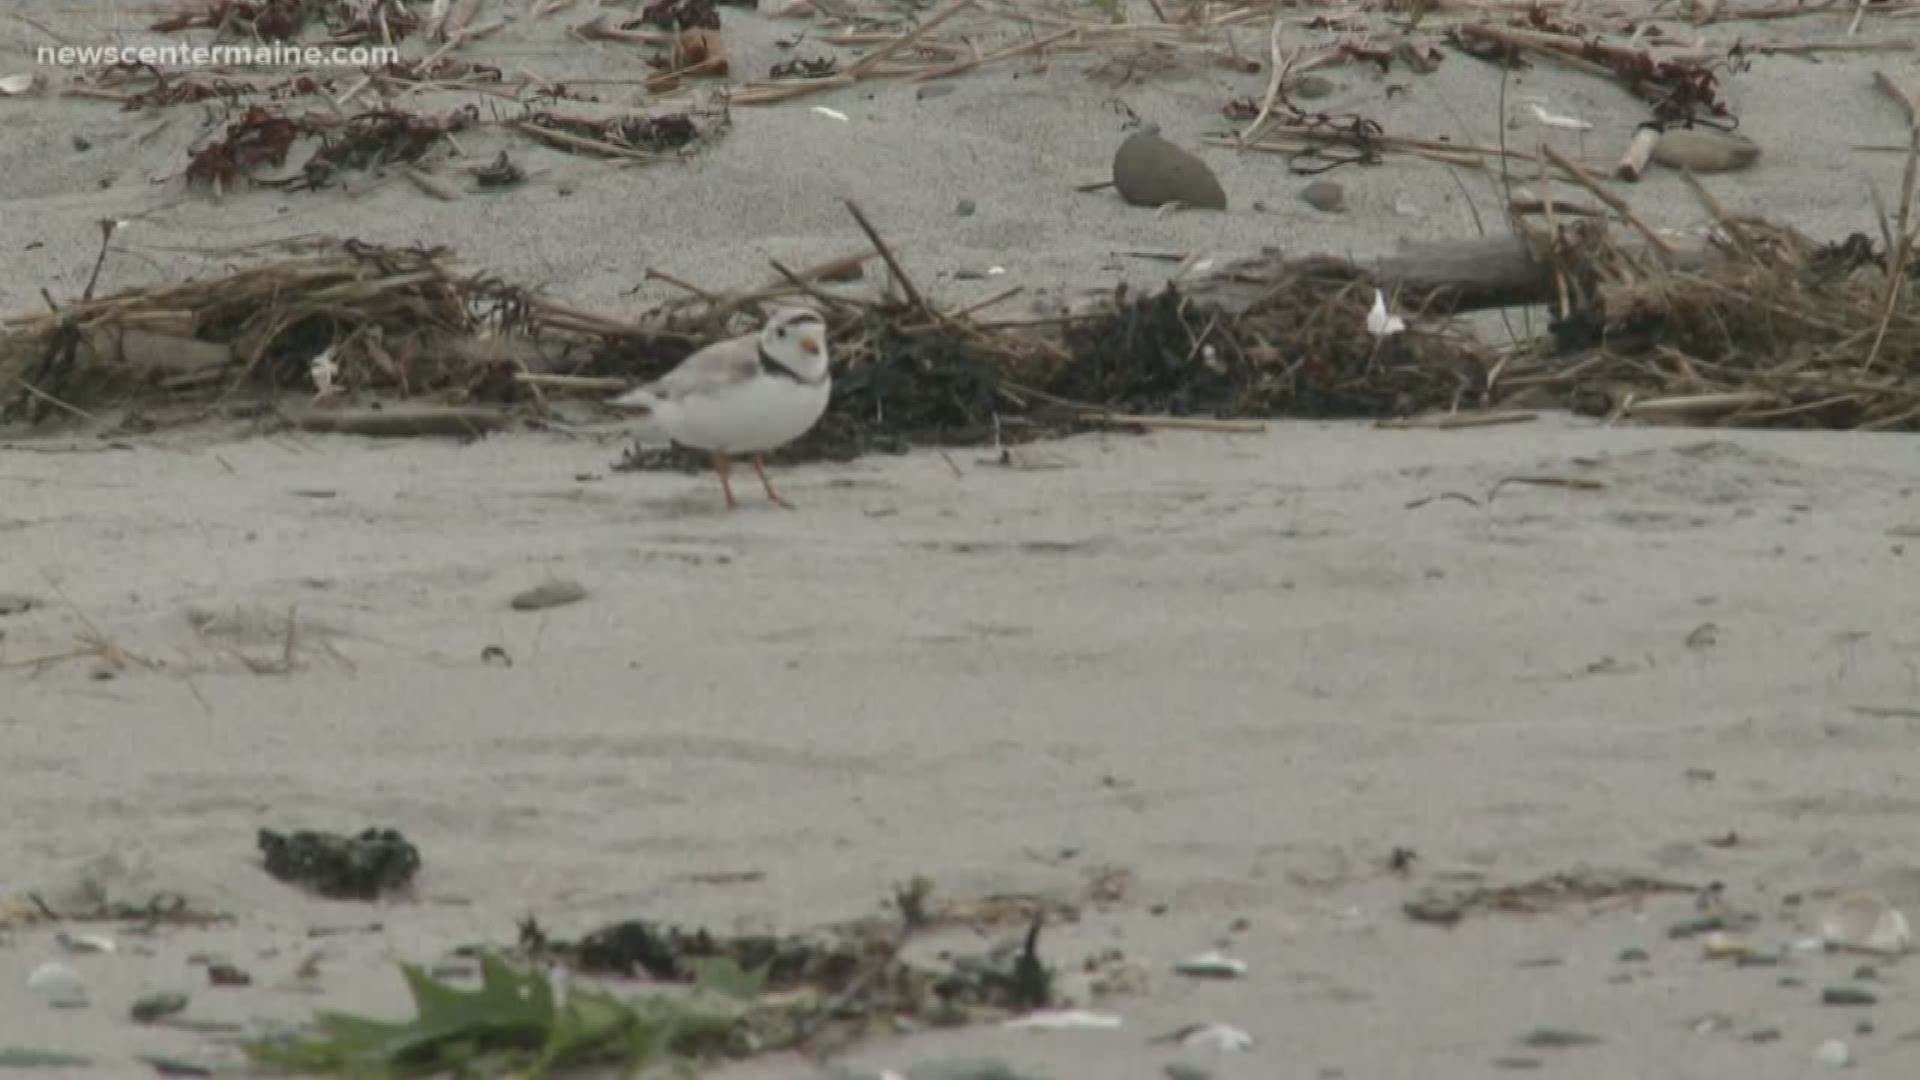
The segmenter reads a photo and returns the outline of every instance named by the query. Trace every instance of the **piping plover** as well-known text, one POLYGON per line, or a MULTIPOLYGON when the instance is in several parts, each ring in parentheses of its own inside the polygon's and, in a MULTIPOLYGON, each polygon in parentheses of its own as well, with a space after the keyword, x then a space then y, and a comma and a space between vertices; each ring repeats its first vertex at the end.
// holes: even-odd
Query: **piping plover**
POLYGON ((820 314, 803 308, 776 309, 760 331, 715 343, 696 352, 662 378, 617 397, 611 404, 643 413, 647 421, 638 436, 664 436, 681 445, 709 452, 729 509, 737 508, 729 480, 729 454, 748 454, 771 502, 792 510, 792 505, 774 491, 765 471, 763 453, 789 443, 809 431, 825 412, 831 390, 826 328, 820 314))

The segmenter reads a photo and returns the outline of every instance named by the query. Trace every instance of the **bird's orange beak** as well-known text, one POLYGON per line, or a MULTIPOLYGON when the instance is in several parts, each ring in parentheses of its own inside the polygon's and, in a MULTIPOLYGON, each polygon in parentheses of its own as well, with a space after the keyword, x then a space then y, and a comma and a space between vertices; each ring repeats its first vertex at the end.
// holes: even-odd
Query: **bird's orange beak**
POLYGON ((815 356, 820 354, 821 350, 821 345, 818 339, 814 337, 806 337, 801 340, 799 344, 800 349, 809 356, 815 356))

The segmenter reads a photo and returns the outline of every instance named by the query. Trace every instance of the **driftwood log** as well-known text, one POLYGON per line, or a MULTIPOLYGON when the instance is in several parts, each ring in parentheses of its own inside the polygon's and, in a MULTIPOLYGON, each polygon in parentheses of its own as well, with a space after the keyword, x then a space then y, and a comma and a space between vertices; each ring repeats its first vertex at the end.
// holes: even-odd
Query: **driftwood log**
MULTIPOLYGON (((1196 275, 1183 291, 1236 312, 1252 305, 1273 282, 1300 275, 1361 282, 1398 295, 1400 308, 1439 315, 1551 303, 1559 296, 1552 265, 1540 259, 1521 236, 1509 235, 1465 240, 1401 242, 1394 253, 1372 260, 1354 260, 1326 254, 1289 259, 1275 252, 1234 261, 1206 275, 1196 275)), ((1719 259, 1706 249, 1677 253, 1669 262, 1678 271, 1698 270, 1719 259)))

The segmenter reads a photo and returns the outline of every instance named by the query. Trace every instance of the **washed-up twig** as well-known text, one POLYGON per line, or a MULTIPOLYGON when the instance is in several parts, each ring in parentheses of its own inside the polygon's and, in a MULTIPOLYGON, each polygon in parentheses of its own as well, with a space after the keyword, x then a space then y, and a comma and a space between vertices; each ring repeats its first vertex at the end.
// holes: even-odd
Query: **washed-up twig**
POLYGON ((1457 430, 1529 422, 1537 419, 1538 413, 1523 411, 1488 411, 1467 413, 1446 413, 1378 421, 1374 427, 1391 430, 1457 430))
POLYGON ((1604 483, 1594 479, 1548 476, 1509 476, 1496 481, 1480 500, 1459 492, 1448 491, 1418 499, 1404 505, 1404 509, 1417 509, 1438 501, 1451 500, 1463 502, 1478 509, 1488 508, 1503 488, 1510 485, 1549 487, 1586 491, 1604 490, 1604 483))
POLYGON ((1669 241, 1641 219, 1626 202, 1605 188, 1579 164, 1571 160, 1552 147, 1543 144, 1540 152, 1638 231, 1655 250, 1668 257, 1675 256, 1676 250, 1669 241))
POLYGON ((1248 434, 1264 433, 1268 426, 1261 421, 1229 420, 1199 417, 1167 416, 1146 416, 1097 411, 1080 413, 1081 421, 1154 429, 1186 430, 1217 433, 1248 434))
MULTIPOLYGON (((934 313, 914 285, 901 264, 859 207, 851 200, 843 200, 845 206, 883 259, 911 303, 922 312, 930 315, 934 313)), ((963 6, 972 0, 961 0, 963 6)))

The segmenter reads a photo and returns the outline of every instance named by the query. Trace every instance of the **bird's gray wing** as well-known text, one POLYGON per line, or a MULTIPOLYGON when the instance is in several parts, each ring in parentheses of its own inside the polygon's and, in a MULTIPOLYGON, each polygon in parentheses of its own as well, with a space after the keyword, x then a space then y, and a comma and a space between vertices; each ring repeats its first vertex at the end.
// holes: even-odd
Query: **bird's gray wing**
POLYGON ((749 381, 759 375, 758 334, 751 334, 719 342, 698 351, 669 373, 646 388, 662 400, 678 400, 708 394, 749 381))

